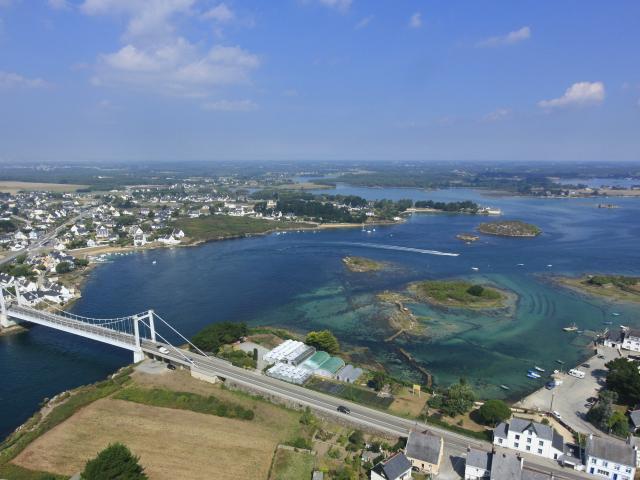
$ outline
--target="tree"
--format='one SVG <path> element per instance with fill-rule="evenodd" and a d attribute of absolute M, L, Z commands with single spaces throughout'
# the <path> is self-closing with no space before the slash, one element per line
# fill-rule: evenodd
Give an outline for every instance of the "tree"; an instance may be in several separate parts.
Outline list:
<path fill-rule="evenodd" d="M 610 420 L 613 415 L 613 404 L 617 401 L 618 397 L 616 392 L 604 390 L 600 392 L 598 401 L 595 405 L 591 407 L 586 416 L 587 420 L 599 428 L 606 431 L 609 427 Z"/>
<path fill-rule="evenodd" d="M 435 395 L 429 399 L 429 406 L 438 409 L 450 417 L 466 413 L 473 407 L 475 396 L 471 388 L 464 379 L 460 379 L 459 383 L 452 385 L 439 395 Z"/>
<path fill-rule="evenodd" d="M 480 408 L 478 412 L 482 420 L 485 424 L 494 425 L 511 417 L 511 411 L 508 405 L 504 401 L 496 399 L 491 400 L 487 400 Z"/>
<path fill-rule="evenodd" d="M 148 478 L 144 472 L 144 468 L 139 464 L 139 458 L 133 455 L 129 449 L 124 445 L 120 443 L 110 444 L 110 445 L 99 453 L 97 457 L 87 462 L 84 470 L 81 474 L 82 480 L 143 480 Z"/>
<path fill-rule="evenodd" d="M 388 381 L 388 377 L 386 373 L 378 371 L 376 371 L 368 382 L 368 386 L 376 391 L 380 391 Z"/>
<path fill-rule="evenodd" d="M 606 378 L 606 385 L 608 389 L 617 393 L 620 400 L 629 405 L 634 405 L 640 401 L 640 374 L 635 363 L 631 362 L 624 358 L 618 358 L 605 364 L 609 371 Z"/>
<path fill-rule="evenodd" d="M 313 331 L 308 333 L 305 339 L 305 343 L 316 348 L 327 352 L 334 355 L 340 351 L 339 343 L 335 336 L 328 330 L 324 330 L 322 331 Z"/>
<path fill-rule="evenodd" d="M 200 349 L 209 352 L 217 353 L 222 345 L 232 343 L 249 334 L 246 323 L 223 322 L 206 327 L 195 335 L 192 339 L 193 344 Z"/>
<path fill-rule="evenodd" d="M 480 285 L 473 285 L 467 289 L 467 293 L 468 293 L 473 296 L 479 297 L 483 294 L 484 290 L 484 288 Z"/>
<path fill-rule="evenodd" d="M 71 266 L 69 262 L 63 261 L 56 265 L 56 273 L 61 274 L 67 273 L 71 271 Z"/>
<path fill-rule="evenodd" d="M 608 421 L 608 425 L 610 432 L 621 437 L 626 437 L 629 432 L 629 423 L 628 419 L 625 414 L 619 411 L 615 411 L 611 416 Z"/>

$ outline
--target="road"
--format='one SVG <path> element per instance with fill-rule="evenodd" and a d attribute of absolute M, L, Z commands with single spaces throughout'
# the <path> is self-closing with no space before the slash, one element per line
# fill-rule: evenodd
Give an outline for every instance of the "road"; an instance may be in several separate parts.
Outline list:
<path fill-rule="evenodd" d="M 74 223 L 83 218 L 91 211 L 91 209 L 87 209 L 71 219 L 68 220 L 25 249 L 14 252 L 10 252 L 8 255 L 0 259 L 0 266 L 1 266 L 12 261 L 17 257 L 23 254 L 29 254 L 38 250 L 57 235 L 62 229 L 69 225 Z"/>
<path fill-rule="evenodd" d="M 144 351 L 153 355 L 190 368 L 194 367 L 210 375 L 215 375 L 247 386 L 254 390 L 263 392 L 333 416 L 340 416 L 355 424 L 400 436 L 407 436 L 411 429 L 423 430 L 428 429 L 443 437 L 447 454 L 462 457 L 466 456 L 467 446 L 487 451 L 492 449 L 491 443 L 473 439 L 435 426 L 396 416 L 351 402 L 278 380 L 256 372 L 236 367 L 223 360 L 198 354 L 185 350 L 177 349 L 169 345 L 145 341 L 141 344 Z M 530 455 L 523 455 L 528 469 L 553 473 L 557 479 L 579 480 L 592 477 L 585 474 L 561 467 L 554 461 Z M 346 406 L 352 411 L 348 416 L 337 412 L 338 405 Z M 168 353 L 159 353 L 158 346 L 167 347 Z M 192 364 L 187 359 L 192 358 Z"/>

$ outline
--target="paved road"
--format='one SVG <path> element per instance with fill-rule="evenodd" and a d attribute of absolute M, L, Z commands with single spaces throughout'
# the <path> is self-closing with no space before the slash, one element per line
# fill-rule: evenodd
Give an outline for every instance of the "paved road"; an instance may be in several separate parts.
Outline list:
<path fill-rule="evenodd" d="M 351 414 L 343 417 L 354 423 L 399 436 L 407 436 L 411 429 L 428 429 L 441 435 L 444 439 L 447 455 L 451 455 L 464 457 L 468 446 L 488 451 L 493 447 L 490 443 L 473 439 L 427 424 L 399 417 L 367 407 L 265 376 L 259 373 L 236 367 L 221 359 L 207 357 L 184 350 L 175 349 L 169 345 L 145 341 L 142 346 L 145 351 L 154 355 L 188 367 L 194 367 L 208 374 L 219 376 L 250 387 L 255 390 L 280 397 L 331 415 L 338 416 L 337 408 L 340 404 L 349 407 Z M 554 461 L 524 454 L 527 469 L 554 473 L 556 478 L 574 480 L 593 478 L 585 474 L 561 467 Z M 164 354 L 158 351 L 157 347 L 163 345 L 170 351 Z M 186 358 L 192 358 L 192 365 Z"/>
<path fill-rule="evenodd" d="M 14 252 L 11 252 L 6 256 L 0 259 L 0 266 L 13 260 L 17 257 L 23 254 L 29 254 L 37 251 L 43 247 L 48 242 L 56 236 L 64 228 L 69 225 L 74 223 L 83 218 L 92 210 L 89 209 L 82 212 L 78 215 L 68 220 L 25 249 Z"/>

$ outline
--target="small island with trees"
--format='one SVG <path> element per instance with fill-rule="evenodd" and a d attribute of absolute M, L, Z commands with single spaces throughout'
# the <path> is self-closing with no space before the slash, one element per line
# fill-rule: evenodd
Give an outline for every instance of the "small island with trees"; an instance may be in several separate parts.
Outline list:
<path fill-rule="evenodd" d="M 516 220 L 508 220 L 506 221 L 498 221 L 481 223 L 478 227 L 478 231 L 485 234 L 491 235 L 511 237 L 535 237 L 541 234 L 542 230 L 537 226 Z"/>
<path fill-rule="evenodd" d="M 408 290 L 420 301 L 439 306 L 462 308 L 485 309 L 493 309 L 502 308 L 507 305 L 508 295 L 496 288 L 478 284 L 474 284 L 470 282 L 462 280 L 432 280 L 417 282 L 410 284 Z"/>
<path fill-rule="evenodd" d="M 341 259 L 347 269 L 352 272 L 358 273 L 377 272 L 385 269 L 388 265 L 385 263 L 362 257 L 352 256 L 348 256 Z"/>
<path fill-rule="evenodd" d="M 636 277 L 620 275 L 594 274 L 596 275 L 586 275 L 578 278 L 570 277 L 555 277 L 553 280 L 564 286 L 585 294 L 596 295 L 613 299 L 618 300 L 640 303 L 640 277 Z"/>

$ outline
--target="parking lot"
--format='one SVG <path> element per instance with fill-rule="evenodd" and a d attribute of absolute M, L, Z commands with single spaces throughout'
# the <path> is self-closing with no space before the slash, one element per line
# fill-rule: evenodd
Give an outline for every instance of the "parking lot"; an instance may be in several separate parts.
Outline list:
<path fill-rule="evenodd" d="M 574 430 L 585 433 L 601 433 L 584 418 L 589 408 L 586 404 L 589 397 L 597 397 L 599 389 L 604 385 L 606 374 L 605 364 L 611 360 L 619 357 L 618 351 L 612 348 L 599 347 L 597 352 L 605 358 L 593 357 L 586 361 L 590 367 L 579 366 L 578 369 L 585 372 L 585 378 L 581 379 L 571 376 L 565 373 L 561 375 L 562 384 L 550 390 L 542 388 L 521 400 L 515 406 L 548 412 L 555 411 L 559 413 L 563 421 Z M 624 357 L 630 352 L 623 352 Z"/>

